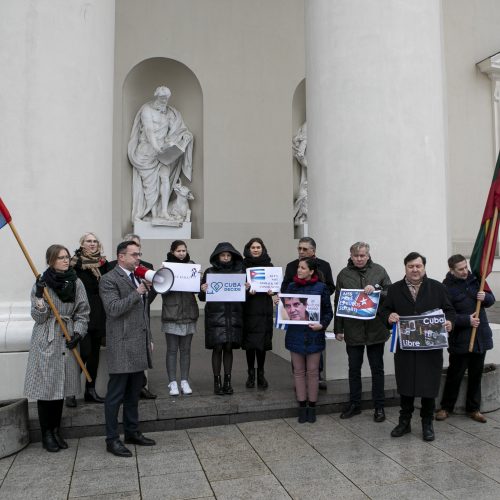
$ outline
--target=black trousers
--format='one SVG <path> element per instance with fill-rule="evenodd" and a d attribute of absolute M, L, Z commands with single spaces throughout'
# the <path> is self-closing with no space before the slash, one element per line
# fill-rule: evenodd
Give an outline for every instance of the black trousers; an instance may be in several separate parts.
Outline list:
<path fill-rule="evenodd" d="M 94 388 L 97 375 L 100 355 L 101 337 L 91 333 L 90 333 L 81 341 L 80 350 L 81 357 L 92 379 L 92 382 L 86 382 L 86 388 Z"/>
<path fill-rule="evenodd" d="M 450 353 L 449 358 L 449 367 L 447 371 L 447 375 L 440 407 L 450 412 L 453 411 L 458 395 L 461 383 L 467 369 L 468 372 L 466 399 L 466 411 L 469 412 L 479 411 L 481 400 L 481 383 L 484 366 L 484 362 L 486 353 L 466 353 L 462 354 Z"/>
<path fill-rule="evenodd" d="M 400 404 L 401 408 L 400 413 L 400 417 L 404 418 L 411 419 L 414 409 L 414 402 L 415 396 L 410 396 L 400 395 Z M 434 415 L 435 407 L 435 399 L 431 398 L 421 397 L 421 406 L 420 415 L 422 419 L 432 420 Z"/>
<path fill-rule="evenodd" d="M 383 358 L 385 343 L 379 343 L 366 346 L 367 354 L 372 376 L 372 397 L 375 408 L 383 408 L 385 400 L 384 385 L 384 363 Z M 365 346 L 352 346 L 346 345 L 346 350 L 348 355 L 349 371 L 350 403 L 359 406 L 361 402 L 362 385 L 361 378 L 361 370 L 363 362 Z"/>
<path fill-rule="evenodd" d="M 46 430 L 51 430 L 60 427 L 61 418 L 63 409 L 63 405 L 64 399 L 58 400 L 37 400 L 37 405 L 40 427 L 43 434 Z"/>
<path fill-rule="evenodd" d="M 119 374 L 110 374 L 109 377 L 107 393 L 104 406 L 105 412 L 106 434 L 106 441 L 113 441 L 119 438 L 118 423 L 118 414 L 120 406 L 123 402 L 123 424 L 125 437 L 138 431 L 138 404 L 143 381 L 143 371 L 138 372 Z"/>

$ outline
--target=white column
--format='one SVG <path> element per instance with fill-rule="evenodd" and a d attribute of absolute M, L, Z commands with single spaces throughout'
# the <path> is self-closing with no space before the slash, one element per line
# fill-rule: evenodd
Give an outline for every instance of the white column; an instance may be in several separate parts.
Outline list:
<path fill-rule="evenodd" d="M 67 246 L 71 252 L 77 248 L 80 235 L 87 231 L 95 231 L 104 242 L 107 254 L 112 257 L 111 238 L 111 181 L 114 50 L 114 0 L 1 0 L 0 5 L 0 66 L 2 70 L 0 81 L 0 195 L 10 211 L 15 224 L 40 273 L 45 269 L 45 251 L 50 244 L 59 243 Z M 2 260 L 2 284 L 0 294 L 0 399 L 22 396 L 25 370 L 32 329 L 29 296 L 34 278 L 9 228 L 0 229 L 0 244 Z"/>
<path fill-rule="evenodd" d="M 494 124 L 493 133 L 494 144 L 493 159 L 493 164 L 496 163 L 500 147 L 500 53 L 498 53 L 478 63 L 477 65 L 481 72 L 487 74 L 491 81 L 491 88 L 492 92 L 491 96 L 493 124 Z"/>
<path fill-rule="evenodd" d="M 448 248 L 444 103 L 443 92 L 444 87 L 441 12 L 440 2 L 435 0 L 364 0 L 316 0 L 306 2 L 306 54 L 309 175 L 309 233 L 318 240 L 319 255 L 331 258 L 337 271 L 345 265 L 350 245 L 359 239 L 371 243 L 373 259 L 386 267 L 393 281 L 403 277 L 403 257 L 411 251 L 419 251 L 428 257 L 428 275 L 440 279 L 444 278 Z"/>
<path fill-rule="evenodd" d="M 106 253 L 112 257 L 111 238 L 111 188 L 114 49 L 114 0 L 1 0 L 0 5 L 0 66 L 2 70 L 0 81 L 0 166 L 1 172 L 0 195 L 13 215 L 13 220 L 40 272 L 45 269 L 45 250 L 52 242 L 67 245 L 71 252 L 77 247 L 79 236 L 86 231 L 95 231 L 104 242 Z M 2 250 L 2 286 L 0 290 L 0 302 L 27 300 L 34 279 L 9 229 L 0 230 L 0 243 Z"/>

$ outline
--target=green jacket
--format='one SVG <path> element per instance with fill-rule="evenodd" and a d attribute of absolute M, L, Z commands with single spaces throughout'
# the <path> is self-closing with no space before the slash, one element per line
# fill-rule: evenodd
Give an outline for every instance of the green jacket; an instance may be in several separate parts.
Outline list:
<path fill-rule="evenodd" d="M 347 267 L 341 270 L 337 277 L 336 283 L 335 304 L 335 311 L 336 313 L 340 290 L 343 289 L 363 289 L 368 285 L 379 285 L 381 289 L 381 304 L 386 294 L 391 281 L 387 273 L 383 267 L 369 260 L 364 268 L 360 269 L 355 267 L 350 258 Z M 335 314 L 334 321 L 334 333 L 343 333 L 346 344 L 352 346 L 376 344 L 385 342 L 389 338 L 390 332 L 380 319 L 377 317 L 371 320 L 362 320 L 340 317 Z"/>

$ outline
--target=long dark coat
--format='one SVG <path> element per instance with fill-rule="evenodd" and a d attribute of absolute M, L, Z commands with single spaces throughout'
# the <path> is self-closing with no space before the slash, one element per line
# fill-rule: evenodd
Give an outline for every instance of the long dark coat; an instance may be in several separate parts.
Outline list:
<path fill-rule="evenodd" d="M 243 311 L 243 335 L 242 348 L 246 350 L 249 349 L 254 349 L 266 351 L 272 349 L 273 325 L 273 306 L 272 297 L 265 293 L 259 293 L 253 294 L 247 293 Z"/>
<path fill-rule="evenodd" d="M 401 350 L 398 345 L 394 358 L 396 379 L 398 391 L 400 395 L 433 398 L 437 397 L 439 390 L 443 365 L 443 353 L 442 349 L 419 351 Z M 434 309 L 442 309 L 447 319 L 453 323 L 455 319 L 455 311 L 452 306 L 445 288 L 439 281 L 424 277 L 415 302 L 404 279 L 395 283 L 388 288 L 387 296 L 379 311 L 380 317 L 388 324 L 388 316 L 394 311 L 401 316 L 408 316 L 419 315 Z"/>
<path fill-rule="evenodd" d="M 81 266 L 81 261 L 78 261 L 74 268 L 77 275 L 84 285 L 90 307 L 90 317 L 88 327 L 88 335 L 91 337 L 104 337 L 106 334 L 106 317 L 103 305 L 99 293 L 99 281 L 90 269 L 83 269 Z M 103 275 L 109 271 L 109 264 L 106 260 L 100 268 L 101 275 Z"/>
<path fill-rule="evenodd" d="M 219 345 L 230 342 L 233 348 L 240 348 L 242 340 L 243 316 L 243 307 L 241 302 L 207 302 L 205 308 L 205 348 L 212 349 Z M 206 277 L 208 273 L 233 274 L 243 273 L 242 255 L 229 243 L 224 242 L 217 245 L 210 258 L 211 267 L 206 270 L 202 279 L 202 284 L 206 283 Z M 221 266 L 218 255 L 223 252 L 229 252 L 233 255 L 230 267 Z M 199 298 L 202 302 L 206 300 L 206 293 L 200 290 Z"/>

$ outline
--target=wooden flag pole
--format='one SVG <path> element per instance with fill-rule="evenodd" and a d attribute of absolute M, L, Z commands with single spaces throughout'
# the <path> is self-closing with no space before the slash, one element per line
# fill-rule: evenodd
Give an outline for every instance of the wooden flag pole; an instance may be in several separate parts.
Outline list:
<path fill-rule="evenodd" d="M 495 228 L 497 223 L 498 217 L 498 208 L 499 207 L 495 206 L 492 222 L 490 225 L 490 229 L 487 250 L 486 255 L 481 272 L 481 279 L 479 291 L 483 293 L 486 279 L 487 268 L 489 261 L 493 245 L 493 240 L 495 232 L 494 228 Z M 470 340 L 469 347 L 469 352 L 473 352 L 477 329 L 477 327 L 473 327 Z M 478 318 L 482 302 L 483 301 L 477 300 L 476 305 L 475 314 Z"/>
<path fill-rule="evenodd" d="M 8 223 L 30 267 L 36 278 L 38 278 L 39 274 L 29 254 L 16 229 L 13 223 L 10 221 Z M 53 312 L 56 319 L 59 324 L 64 335 L 67 340 L 72 340 L 68 332 L 65 324 L 61 317 L 46 288 L 44 290 L 44 297 Z M 77 362 L 89 383 L 92 381 L 89 373 L 84 364 L 76 347 L 71 350 L 72 351 L 72 352 Z"/>

